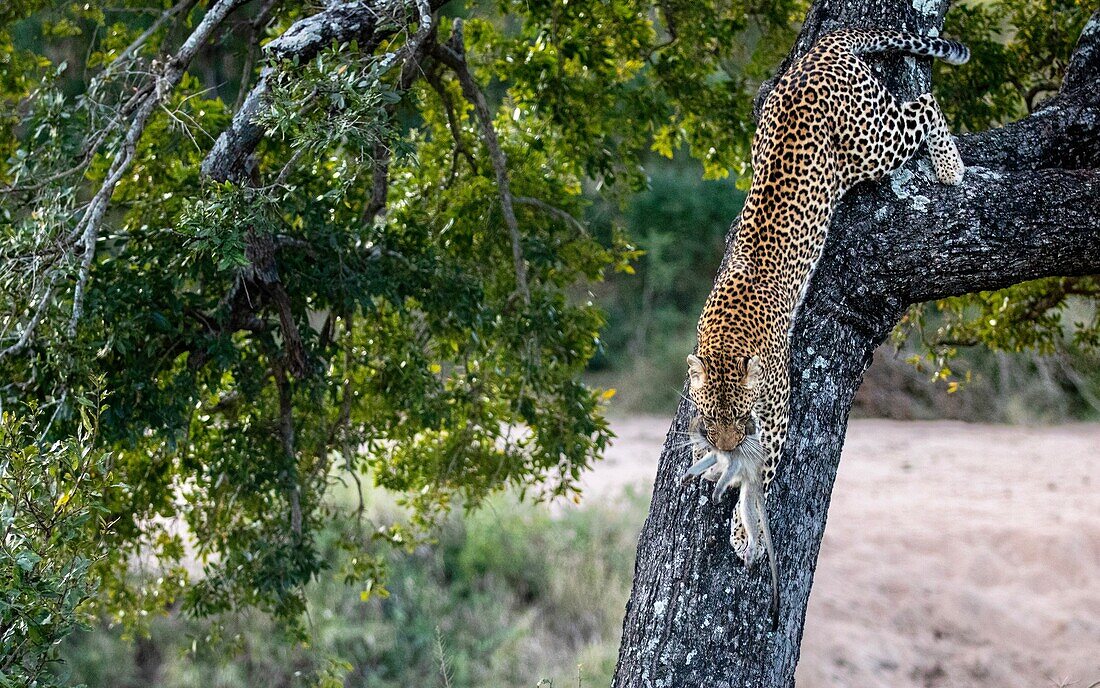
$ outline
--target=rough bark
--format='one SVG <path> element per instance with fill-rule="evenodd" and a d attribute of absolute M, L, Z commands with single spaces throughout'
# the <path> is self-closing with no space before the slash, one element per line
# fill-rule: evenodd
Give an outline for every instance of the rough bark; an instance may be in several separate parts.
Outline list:
<path fill-rule="evenodd" d="M 807 604 L 852 399 L 873 353 L 912 302 L 995 288 L 1044 276 L 1100 273 L 1100 135 L 1096 107 L 1100 97 L 1100 13 L 1096 13 L 1083 34 L 1062 93 L 1036 114 L 1005 128 L 964 137 L 959 145 L 969 169 L 957 188 L 937 184 L 923 154 L 883 182 L 858 186 L 843 200 L 833 220 L 825 250 L 792 330 L 790 434 L 768 504 L 782 581 L 779 631 L 770 633 L 768 621 L 768 577 L 764 565 L 749 571 L 739 564 L 726 541 L 733 498 L 716 505 L 709 500 L 711 484 L 681 486 L 677 478 L 691 462 L 673 434 L 661 456 L 650 512 L 640 538 L 633 591 L 626 612 L 614 687 L 792 687 Z M 847 1 L 816 0 L 785 68 L 821 34 L 845 26 L 901 27 L 922 32 L 941 25 L 946 1 L 912 3 L 929 11 L 923 14 L 903 0 Z M 885 56 L 875 62 L 885 83 L 902 99 L 929 89 L 929 64 Z M 671 431 L 686 431 L 689 410 L 681 404 Z M 763 86 L 760 103 L 775 81 Z"/>

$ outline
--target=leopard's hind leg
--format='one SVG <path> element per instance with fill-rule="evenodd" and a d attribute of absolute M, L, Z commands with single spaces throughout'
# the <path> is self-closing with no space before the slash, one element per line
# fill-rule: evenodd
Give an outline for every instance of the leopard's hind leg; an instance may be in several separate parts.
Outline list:
<path fill-rule="evenodd" d="M 965 169 L 956 144 L 941 109 L 931 94 L 926 94 L 915 102 L 923 101 L 930 118 L 930 123 L 927 136 L 928 146 L 933 166 L 939 180 L 948 185 L 956 185 L 962 180 Z"/>
<path fill-rule="evenodd" d="M 838 150 L 842 189 L 846 189 L 860 182 L 877 179 L 899 168 L 914 155 L 923 143 L 927 143 L 934 170 L 937 176 L 943 183 L 953 185 L 962 179 L 964 167 L 942 111 L 931 94 L 925 94 L 912 101 L 898 104 L 883 88 L 875 100 L 880 113 L 877 126 L 870 131 L 866 130 L 866 122 L 846 121 L 842 124 L 844 136 L 840 137 L 841 146 Z"/>
<path fill-rule="evenodd" d="M 893 146 L 887 145 L 887 158 L 884 172 L 889 172 L 901 166 L 914 155 L 921 144 L 927 142 L 932 164 L 938 179 L 945 184 L 954 185 L 961 181 L 964 167 L 953 137 L 942 112 L 933 95 L 929 93 L 900 105 L 897 112 L 897 134 Z"/>

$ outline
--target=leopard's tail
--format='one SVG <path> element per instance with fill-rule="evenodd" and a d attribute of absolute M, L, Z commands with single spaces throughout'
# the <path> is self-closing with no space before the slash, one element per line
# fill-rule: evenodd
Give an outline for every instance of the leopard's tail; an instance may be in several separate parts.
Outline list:
<path fill-rule="evenodd" d="M 934 37 L 930 37 L 904 32 L 885 30 L 845 29 L 828 36 L 857 55 L 881 52 L 896 51 L 921 56 L 939 58 L 952 65 L 960 65 L 969 61 L 970 51 L 966 46 L 955 41 Z"/>

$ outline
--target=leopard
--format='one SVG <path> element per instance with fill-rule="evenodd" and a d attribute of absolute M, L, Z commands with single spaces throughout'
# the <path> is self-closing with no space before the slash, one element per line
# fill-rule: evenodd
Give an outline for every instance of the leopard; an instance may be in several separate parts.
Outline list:
<path fill-rule="evenodd" d="M 969 60 L 969 49 L 953 40 L 891 30 L 844 29 L 824 35 L 778 79 L 765 101 L 751 145 L 752 179 L 726 259 L 706 300 L 697 327 L 697 347 L 687 358 L 689 399 L 694 411 L 687 429 L 695 463 L 681 476 L 685 483 L 699 477 L 714 483 L 713 500 L 721 501 L 728 489 L 739 488 L 730 524 L 730 547 L 750 567 L 766 554 L 771 574 L 773 628 L 777 622 L 779 600 L 777 567 L 765 503 L 787 439 L 790 398 L 790 331 L 824 246 L 834 210 L 845 193 L 858 183 L 877 180 L 902 166 L 926 144 L 936 178 L 946 185 L 957 185 L 966 171 L 942 111 L 931 93 L 900 103 L 879 81 L 861 55 L 892 51 L 940 59 L 957 66 Z"/>

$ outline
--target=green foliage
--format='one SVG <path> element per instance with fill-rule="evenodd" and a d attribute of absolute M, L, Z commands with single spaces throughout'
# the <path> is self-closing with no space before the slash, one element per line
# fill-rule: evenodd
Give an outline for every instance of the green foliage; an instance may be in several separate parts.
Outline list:
<path fill-rule="evenodd" d="M 377 62 L 366 61 L 347 45 L 333 47 L 305 65 L 287 64 L 271 78 L 271 106 L 254 120 L 256 124 L 265 127 L 267 137 L 282 141 L 289 141 L 295 151 L 321 154 L 337 142 L 348 152 L 356 152 L 360 159 L 367 156 L 376 144 L 388 143 L 393 137 L 384 106 L 397 104 L 402 96 L 388 84 L 379 80 L 381 67 Z"/>
<path fill-rule="evenodd" d="M 45 409 L 5 410 L 0 418 L 0 632 L 0 687 L 64 685 L 63 672 L 53 670 L 58 661 L 58 645 L 85 622 L 81 607 L 97 590 L 89 568 L 106 553 L 102 536 L 107 527 L 104 494 L 109 482 L 110 457 L 93 446 L 100 409 L 93 400 L 77 399 L 79 423 L 76 435 L 69 440 L 49 442 L 43 440 L 54 418 L 46 419 Z"/>
<path fill-rule="evenodd" d="M 72 436 L 78 426 L 72 400 L 89 375 L 101 374 L 114 402 L 103 414 L 96 446 L 111 452 L 120 484 L 103 497 L 110 515 L 109 554 L 94 565 L 101 583 L 96 612 L 139 631 L 167 606 L 206 616 L 252 607 L 276 614 L 295 637 L 303 637 L 304 584 L 334 572 L 317 535 L 350 515 L 324 498 L 333 483 L 366 472 L 413 510 L 410 525 L 368 534 L 341 528 L 338 549 L 351 553 L 374 541 L 411 546 L 457 502 L 470 509 L 508 485 L 538 499 L 574 495 L 578 477 L 609 441 L 602 394 L 577 380 L 598 349 L 604 316 L 584 294 L 610 274 L 630 271 L 639 251 L 624 238 L 621 215 L 589 231 L 578 219 L 593 202 L 613 210 L 630 189 L 643 185 L 648 155 L 688 147 L 711 177 L 743 168 L 751 133 L 745 122 L 762 64 L 776 49 L 760 38 L 761 27 L 790 36 L 789 20 L 804 8 L 797 0 L 656 7 L 630 0 L 505 5 L 469 9 L 465 45 L 474 79 L 486 89 L 514 195 L 528 285 L 520 289 L 490 150 L 455 74 L 430 60 L 406 93 L 397 92 L 397 69 L 353 44 L 332 46 L 310 62 L 272 65 L 260 123 L 266 134 L 246 178 L 217 184 L 199 174 L 214 137 L 230 125 L 233 73 L 250 82 L 259 66 L 246 57 L 256 47 L 231 38 L 207 50 L 153 113 L 110 200 L 86 275 L 77 243 L 92 198 L 120 156 L 129 156 L 127 119 L 165 57 L 184 40 L 209 2 L 154 28 L 165 3 L 127 0 L 118 6 L 63 2 L 19 6 L 4 29 L 2 96 L 13 112 L 1 131 L 0 187 L 5 198 L 0 226 L 0 351 L 0 376 L 19 383 L 0 388 L 0 400 L 58 406 L 49 440 Z M 383 590 L 383 563 L 364 554 L 337 572 L 367 590 Z M 293 2 L 276 9 L 266 30 L 276 36 L 309 10 Z M 675 279 L 654 264 L 641 268 L 658 291 Z M 655 229 L 642 237 L 654 254 L 674 253 Z M 376 193 L 374 177 L 385 163 L 389 185 Z M 410 35 L 404 30 L 378 51 L 397 49 Z M 152 563 L 140 575 L 131 568 L 135 558 Z M 436 33 L 446 37 L 451 21 L 442 17 Z M 749 77 L 735 67 L 756 63 Z M 642 310 L 666 308 L 658 298 Z"/>

